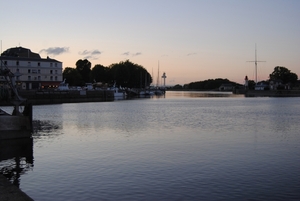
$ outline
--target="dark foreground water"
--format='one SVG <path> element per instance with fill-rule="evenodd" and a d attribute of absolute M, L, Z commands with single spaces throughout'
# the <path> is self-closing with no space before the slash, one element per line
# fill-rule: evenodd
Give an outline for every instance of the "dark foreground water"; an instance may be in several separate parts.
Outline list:
<path fill-rule="evenodd" d="M 110 102 L 66 104 L 34 106 L 34 119 L 37 127 L 33 137 L 31 160 L 19 178 L 20 188 L 36 201 L 56 200 L 60 201 L 71 200 L 250 200 L 300 200 L 300 98 L 247 98 L 223 95 L 207 96 L 198 92 L 167 92 L 165 97 Z"/>

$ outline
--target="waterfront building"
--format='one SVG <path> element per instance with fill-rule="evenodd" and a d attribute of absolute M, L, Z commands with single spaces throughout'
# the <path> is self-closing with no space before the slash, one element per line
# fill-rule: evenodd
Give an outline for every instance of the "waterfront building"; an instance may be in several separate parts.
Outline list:
<path fill-rule="evenodd" d="M 255 90 L 269 90 L 270 88 L 268 82 L 264 81 L 263 81 L 256 83 L 255 88 Z"/>
<path fill-rule="evenodd" d="M 225 84 L 221 84 L 220 88 L 219 86 L 219 91 L 231 91 L 235 88 L 234 87 L 231 83 L 227 83 Z"/>
<path fill-rule="evenodd" d="M 62 62 L 49 58 L 50 57 L 45 58 L 41 58 L 39 54 L 33 52 L 29 49 L 21 47 L 16 47 L 8 49 L 1 54 L 0 58 L 1 64 L 1 68 L 8 68 L 16 77 L 16 82 L 18 83 L 18 87 L 22 89 L 28 90 L 35 89 L 52 88 L 56 88 L 62 80 Z M 0 83 L 3 78 L 0 77 Z"/>

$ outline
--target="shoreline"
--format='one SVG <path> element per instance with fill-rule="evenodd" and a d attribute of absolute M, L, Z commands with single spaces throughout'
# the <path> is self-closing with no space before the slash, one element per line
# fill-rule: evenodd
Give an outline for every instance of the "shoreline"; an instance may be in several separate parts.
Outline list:
<path fill-rule="evenodd" d="M 245 92 L 245 97 L 300 97 L 300 90 L 249 90 Z"/>
<path fill-rule="evenodd" d="M 20 89 L 19 94 L 22 98 L 24 98 L 33 105 L 53 104 L 68 103 L 89 102 L 102 102 L 113 101 L 114 99 L 114 95 L 113 91 L 101 90 L 96 90 L 66 91 L 58 91 L 50 90 L 46 91 L 46 90 L 42 91 L 30 90 L 21 90 Z M 8 103 L 3 101 L 0 101 L 0 106 L 9 106 L 12 105 Z"/>
<path fill-rule="evenodd" d="M 57 104 L 66 103 L 94 102 L 105 102 L 114 101 L 114 95 L 112 91 L 81 91 L 33 91 L 35 90 L 29 91 L 24 91 L 24 90 L 19 93 L 22 97 L 26 99 L 33 105 Z M 166 91 L 182 91 L 207 92 L 207 93 L 214 92 L 216 93 L 221 92 L 229 92 L 235 95 L 243 95 L 246 97 L 300 97 L 300 90 L 255 90 L 235 89 L 232 91 L 207 90 L 183 90 L 185 89 L 178 90 L 170 89 Z M 12 105 L 0 100 L 0 106 L 10 106 Z"/>

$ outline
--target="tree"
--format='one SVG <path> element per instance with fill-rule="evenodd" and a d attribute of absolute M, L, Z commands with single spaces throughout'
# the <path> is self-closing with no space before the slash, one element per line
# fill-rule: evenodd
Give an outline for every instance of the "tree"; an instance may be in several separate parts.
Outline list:
<path fill-rule="evenodd" d="M 66 79 L 66 83 L 69 83 L 70 86 L 81 86 L 85 83 L 84 82 L 81 76 L 78 71 L 74 68 L 68 67 L 66 67 L 63 72 L 63 78 Z"/>
<path fill-rule="evenodd" d="M 90 63 L 87 59 L 83 60 L 82 61 L 81 59 L 76 62 L 76 69 L 82 77 L 82 79 L 83 79 L 85 83 L 89 83 L 91 81 L 90 77 L 91 67 L 91 61 Z"/>
<path fill-rule="evenodd" d="M 187 87 L 188 89 L 197 90 L 215 90 L 219 88 L 222 84 L 233 84 L 231 85 L 235 86 L 239 84 L 232 82 L 227 79 L 218 78 L 216 79 L 210 79 L 202 81 L 195 82 L 189 83 Z"/>
<path fill-rule="evenodd" d="M 178 90 L 183 89 L 183 86 L 178 84 L 177 84 L 171 88 L 174 89 L 180 89 Z"/>
<path fill-rule="evenodd" d="M 98 65 L 95 65 L 91 71 L 91 78 L 93 81 L 106 83 L 110 83 L 112 79 L 111 72 L 110 73 L 110 68 L 106 67 L 102 66 L 104 65 L 96 64 Z"/>
<path fill-rule="evenodd" d="M 112 64 L 110 67 L 110 71 L 114 82 L 116 82 L 117 86 L 120 86 L 132 88 L 146 87 L 150 85 L 151 82 L 152 84 L 152 78 L 145 68 L 137 64 L 132 63 L 128 60 L 124 61 L 126 62 L 120 62 L 116 64 Z"/>
<path fill-rule="evenodd" d="M 276 66 L 274 69 L 274 70 L 269 76 L 270 80 L 281 80 L 283 84 L 291 83 L 294 84 L 297 82 L 298 78 L 297 74 L 293 73 L 288 69 L 284 67 L 280 66 Z"/>

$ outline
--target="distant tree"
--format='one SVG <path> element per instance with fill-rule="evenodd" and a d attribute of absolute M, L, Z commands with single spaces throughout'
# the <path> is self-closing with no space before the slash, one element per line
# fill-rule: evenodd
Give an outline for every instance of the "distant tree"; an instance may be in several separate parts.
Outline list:
<path fill-rule="evenodd" d="M 117 85 L 120 86 L 132 88 L 138 88 L 148 86 L 152 83 L 152 78 L 145 68 L 137 64 L 132 63 L 128 60 L 124 61 L 114 64 L 110 65 L 110 70 L 112 77 L 114 83 L 115 81 Z"/>
<path fill-rule="evenodd" d="M 91 70 L 91 64 L 87 59 L 83 60 L 82 61 L 81 59 L 76 62 L 76 69 L 82 77 L 82 79 L 83 79 L 85 83 L 87 83 L 91 82 L 90 74 Z"/>
<path fill-rule="evenodd" d="M 71 86 L 81 86 L 85 83 L 84 82 L 81 76 L 78 71 L 74 68 L 68 67 L 66 67 L 63 72 L 63 79 L 66 79 L 66 83 L 67 83 Z"/>
<path fill-rule="evenodd" d="M 294 84 L 297 82 L 298 78 L 297 74 L 293 73 L 288 69 L 285 67 L 280 66 L 276 66 L 274 69 L 274 70 L 269 76 L 270 80 L 281 80 L 283 84 L 291 83 Z"/>
<path fill-rule="evenodd" d="M 91 71 L 91 76 L 90 76 L 92 81 L 94 82 L 95 81 L 97 82 L 108 83 L 112 81 L 112 77 L 111 75 L 110 68 L 106 67 L 105 67 L 102 65 L 98 64 L 94 66 Z"/>
<path fill-rule="evenodd" d="M 183 86 L 178 84 L 172 87 L 174 89 L 183 89 Z"/>
<path fill-rule="evenodd" d="M 128 65 L 126 66 L 125 62 L 121 62 L 119 63 L 111 64 L 110 66 L 110 70 L 112 77 L 111 83 L 112 82 L 117 82 L 115 83 L 119 86 L 127 87 L 131 87 L 130 81 L 133 73 L 131 72 L 134 71 L 130 69 Z"/>
<path fill-rule="evenodd" d="M 238 85 L 237 83 L 232 82 L 227 79 L 218 78 L 216 79 L 210 79 L 202 81 L 194 82 L 190 83 L 187 88 L 189 89 L 196 90 L 215 90 L 219 88 L 222 84 L 227 84 Z"/>

